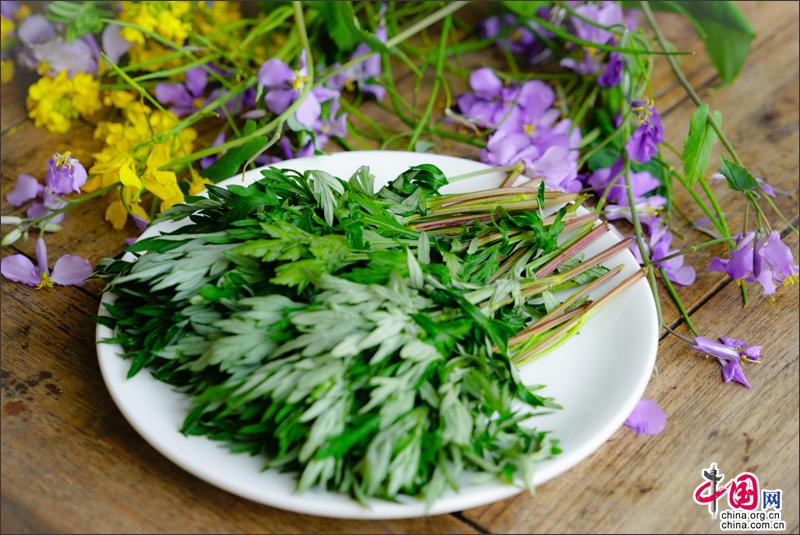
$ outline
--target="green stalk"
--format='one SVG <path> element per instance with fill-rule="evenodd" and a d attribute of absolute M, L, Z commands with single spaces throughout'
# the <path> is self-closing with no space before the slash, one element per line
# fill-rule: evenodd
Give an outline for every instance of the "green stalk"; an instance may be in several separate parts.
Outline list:
<path fill-rule="evenodd" d="M 64 213 L 74 206 L 103 195 L 122 186 L 120 182 L 116 182 L 114 183 L 77 198 L 65 200 L 67 204 L 63 207 L 52 211 L 38 218 L 26 222 L 24 228 L 41 225 L 55 216 Z"/>
<path fill-rule="evenodd" d="M 448 4 L 443 8 L 438 10 L 399 33 L 392 38 L 387 40 L 386 47 L 390 49 L 421 31 L 465 6 L 469 2 L 465 1 L 456 1 Z M 346 62 L 336 69 L 329 70 L 316 82 L 320 84 L 362 62 L 372 56 L 378 54 L 375 50 Z"/>
<path fill-rule="evenodd" d="M 435 104 L 442 78 L 442 68 L 444 57 L 444 50 L 447 39 L 452 23 L 452 16 L 447 16 L 444 20 L 439 43 L 438 54 L 435 70 L 435 76 L 427 104 L 421 119 L 414 130 L 408 145 L 408 150 L 414 150 L 419 137 L 429 121 L 433 108 Z"/>
<path fill-rule="evenodd" d="M 358 107 L 354 106 L 345 99 L 343 98 L 339 100 L 341 107 L 349 114 L 358 119 L 363 123 L 371 128 L 378 134 L 381 136 L 381 141 L 385 140 L 389 135 L 380 124 L 360 111 Z"/>
<path fill-rule="evenodd" d="M 667 60 L 673 73 L 680 84 L 684 89 L 697 107 L 703 106 L 703 102 L 685 76 L 673 55 L 667 54 Z M 640 1 L 640 4 L 647 20 L 654 32 L 661 49 L 666 53 L 669 47 L 653 14 L 647 1 Z M 723 145 L 736 163 L 744 167 L 742 162 L 731 143 L 722 131 L 720 126 L 712 114 L 708 114 L 707 120 L 709 124 L 715 132 Z"/>
<path fill-rule="evenodd" d="M 104 52 L 101 52 L 101 56 L 111 68 L 115 72 L 145 99 L 152 103 L 154 107 L 161 111 L 164 111 L 163 106 L 132 78 L 128 74 L 123 71 L 113 62 L 110 59 Z"/>
<path fill-rule="evenodd" d="M 689 328 L 695 336 L 701 336 L 692 322 L 690 317 L 665 271 L 663 267 L 658 269 L 663 284 L 666 288 L 668 293 L 679 310 L 681 315 Z"/>
<path fill-rule="evenodd" d="M 588 41 L 575 36 L 560 27 L 556 26 L 546 20 L 532 14 L 526 19 L 526 24 L 530 30 L 535 31 L 535 29 L 529 22 L 534 21 L 539 25 L 565 40 L 587 47 L 612 52 L 620 52 L 635 55 L 665 55 L 669 57 L 680 55 L 694 55 L 694 52 L 672 51 L 663 50 L 659 51 L 645 49 L 629 48 L 615 46 Z"/>
<path fill-rule="evenodd" d="M 162 167 L 162 169 L 174 168 L 210 155 L 215 154 L 246 143 L 251 139 L 261 136 L 273 130 L 291 116 L 302 103 L 310 92 L 314 84 L 314 68 L 313 59 L 304 21 L 301 3 L 299 0 L 295 0 L 293 4 L 295 15 L 296 24 L 299 31 L 301 42 L 306 53 L 307 66 L 309 79 L 304 85 L 300 95 L 285 111 L 262 127 L 257 129 L 250 134 L 230 141 L 221 145 L 205 149 L 184 157 L 176 159 Z"/>
<path fill-rule="evenodd" d="M 667 59 L 671 69 L 677 80 L 687 93 L 698 108 L 704 104 L 682 71 L 674 57 L 668 55 Z M 738 165 L 745 167 L 733 146 L 712 114 L 708 114 L 707 121 L 717 135 L 719 140 L 729 154 Z M 654 32 L 657 40 L 663 51 L 667 51 L 668 47 L 667 43 L 655 18 L 647 2 L 642 0 L 640 4 L 647 20 Z M 743 304 L 743 306 L 747 306 L 747 291 L 745 285 L 740 285 Z M 728 224 L 721 222 L 726 229 Z M 710 191 L 706 185 L 703 190 Z M 711 204 L 716 204 L 715 198 Z"/>
<path fill-rule="evenodd" d="M 729 237 L 716 238 L 702 243 L 688 246 L 666 256 L 655 259 L 652 261 L 659 263 L 681 256 L 692 253 L 719 243 L 726 243 L 735 242 L 737 238 Z"/>
<path fill-rule="evenodd" d="M 627 151 L 623 151 L 624 169 L 624 173 L 626 188 L 631 214 L 631 220 L 633 224 L 636 241 L 638 248 L 646 270 L 646 275 L 652 291 L 658 319 L 658 327 L 660 331 L 663 324 L 663 320 L 660 301 L 653 268 L 643 241 L 643 233 L 641 225 L 635 205 L 635 201 L 630 181 L 630 161 L 628 157 Z M 626 137 L 628 137 L 629 132 L 626 132 Z"/>
<path fill-rule="evenodd" d="M 191 60 L 196 60 L 195 56 L 189 51 L 179 46 L 158 34 L 154 32 L 145 29 L 138 25 L 115 19 L 101 18 L 100 21 L 106 24 L 112 24 L 137 30 L 165 46 L 173 50 L 179 51 L 181 54 Z M 215 79 L 227 87 L 229 86 L 229 82 L 215 71 L 206 65 L 201 67 Z"/>

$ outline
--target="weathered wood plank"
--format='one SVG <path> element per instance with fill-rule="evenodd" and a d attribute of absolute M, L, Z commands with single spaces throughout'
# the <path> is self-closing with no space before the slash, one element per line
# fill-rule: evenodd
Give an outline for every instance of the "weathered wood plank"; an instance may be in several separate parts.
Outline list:
<path fill-rule="evenodd" d="M 759 477 L 763 488 L 782 488 L 785 496 L 783 514 L 789 533 L 798 529 L 798 503 L 788 497 L 798 494 L 798 330 L 798 293 L 794 287 L 783 289 L 774 302 L 754 292 L 751 307 L 742 310 L 736 286 L 729 283 L 692 317 L 708 337 L 729 336 L 763 344 L 763 363 L 745 366 L 752 391 L 735 384 L 722 384 L 718 364 L 689 349 L 685 343 L 670 336 L 661 343 L 657 371 L 643 398 L 657 400 L 669 417 L 666 430 L 659 437 L 639 437 L 623 426 L 597 452 L 562 476 L 539 487 L 535 498 L 525 494 L 484 507 L 465 511 L 465 516 L 495 533 L 559 532 L 717 532 L 719 524 L 712 521 L 705 509 L 693 503 L 692 492 L 701 482 L 699 471 L 715 461 L 728 479 L 743 471 L 752 471 Z M 790 241 L 796 251 L 797 237 Z"/>

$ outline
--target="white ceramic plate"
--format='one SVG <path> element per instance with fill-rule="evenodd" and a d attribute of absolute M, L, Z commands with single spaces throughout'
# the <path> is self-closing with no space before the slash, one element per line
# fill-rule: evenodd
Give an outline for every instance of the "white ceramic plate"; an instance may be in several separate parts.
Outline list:
<path fill-rule="evenodd" d="M 547 384 L 543 393 L 554 398 L 564 409 L 536 419 L 537 428 L 551 431 L 559 440 L 563 453 L 538 465 L 533 483 L 538 485 L 568 470 L 603 444 L 624 421 L 642 395 L 654 366 L 658 340 L 655 308 L 646 280 L 641 280 L 608 303 L 582 327 L 580 333 L 543 358 L 523 367 L 522 377 L 526 384 Z M 332 517 L 369 519 L 414 517 L 463 510 L 512 496 L 521 491 L 518 487 L 496 483 L 463 486 L 459 492 L 445 494 L 428 511 L 422 502 L 410 499 L 401 504 L 375 500 L 367 509 L 345 495 L 317 489 L 301 494 L 295 492 L 293 475 L 261 470 L 264 459 L 227 451 L 221 444 L 202 437 L 186 437 L 178 431 L 190 405 L 187 399 L 143 370 L 131 380 L 125 378 L 130 363 L 122 358 L 120 346 L 99 343 L 113 334 L 107 327 L 97 326 L 99 364 L 106 384 L 114 400 L 131 425 L 155 448 L 176 464 L 200 478 L 230 492 L 263 504 L 302 513 Z M 425 163 L 435 164 L 449 177 L 484 169 L 485 165 L 474 161 L 452 157 L 408 152 L 367 151 L 334 154 L 286 161 L 276 166 L 298 170 L 321 169 L 346 180 L 360 165 L 368 165 L 376 177 L 376 187 L 380 187 L 410 166 Z M 498 172 L 460 181 L 446 187 L 445 192 L 464 192 L 499 186 L 503 178 Z M 606 264 L 610 266 L 625 263 L 624 272 L 598 291 L 603 292 L 639 268 L 633 257 L 626 249 Z M 619 234 L 611 231 L 588 248 L 587 253 L 592 255 L 620 240 Z M 262 177 L 258 169 L 225 181 L 220 185 L 249 184 Z M 143 237 L 179 227 L 178 223 L 149 227 Z M 112 297 L 105 294 L 103 301 L 108 302 Z"/>

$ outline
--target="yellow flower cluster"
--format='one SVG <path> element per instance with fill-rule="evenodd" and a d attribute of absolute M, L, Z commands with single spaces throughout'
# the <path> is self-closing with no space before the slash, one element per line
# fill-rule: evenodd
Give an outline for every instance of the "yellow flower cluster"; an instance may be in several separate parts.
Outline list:
<path fill-rule="evenodd" d="M 241 39 L 241 35 L 235 31 L 231 31 L 231 23 L 237 20 L 241 19 L 241 14 L 239 2 L 225 1 L 215 1 L 209 6 L 204 2 L 198 3 L 198 8 L 195 12 L 195 16 L 193 24 L 193 29 L 199 34 L 208 38 L 210 42 L 221 46 L 230 45 Z"/>
<path fill-rule="evenodd" d="M 77 73 L 71 79 L 66 71 L 62 71 L 55 78 L 45 74 L 35 83 L 28 88 L 27 105 L 30 117 L 34 120 L 37 127 L 43 126 L 52 132 L 59 133 L 65 133 L 69 131 L 73 120 L 81 116 L 88 116 L 101 108 L 99 84 L 89 73 Z"/>
<path fill-rule="evenodd" d="M 106 143 L 101 151 L 94 154 L 95 162 L 90 170 L 91 178 L 83 188 L 88 192 L 120 182 L 122 186 L 116 199 L 109 206 L 106 212 L 106 218 L 116 229 L 124 226 L 129 214 L 136 215 L 147 220 L 147 214 L 140 204 L 140 195 L 147 190 L 160 200 L 160 207 L 162 211 L 184 200 L 175 172 L 158 170 L 161 166 L 173 160 L 191 153 L 196 134 L 192 128 L 186 128 L 159 143 L 155 139 L 171 130 L 178 122 L 178 118 L 170 111 L 153 110 L 137 100 L 133 94 L 114 90 L 106 97 L 105 104 L 119 109 L 123 119 L 119 122 L 101 121 L 93 135 Z M 193 177 L 190 192 L 197 187 L 194 183 L 197 179 Z"/>
<path fill-rule="evenodd" d="M 15 72 L 15 66 L 13 60 L 7 59 L 2 59 L 0 62 L 0 83 L 4 84 L 12 80 Z"/>
<path fill-rule="evenodd" d="M 183 46 L 192 28 L 191 24 L 187 19 L 193 2 L 173 1 L 164 2 L 160 1 L 148 1 L 140 2 L 122 1 L 121 6 L 121 12 L 119 19 L 142 28 L 122 27 L 121 36 L 134 44 L 129 51 L 130 63 L 139 63 L 154 59 L 169 52 L 165 47 L 146 35 L 142 30 L 154 33 L 168 40 L 178 47 Z M 155 63 L 148 67 L 144 65 L 143 70 L 157 70 L 163 66 Z"/>

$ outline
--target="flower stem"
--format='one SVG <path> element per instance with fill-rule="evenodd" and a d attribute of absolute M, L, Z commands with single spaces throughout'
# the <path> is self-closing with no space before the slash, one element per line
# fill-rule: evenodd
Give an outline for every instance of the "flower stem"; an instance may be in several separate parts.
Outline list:
<path fill-rule="evenodd" d="M 657 314 L 659 330 L 663 324 L 663 320 L 658 290 L 654 274 L 654 270 L 643 242 L 643 233 L 641 225 L 635 205 L 635 201 L 630 180 L 630 162 L 627 151 L 623 151 L 625 184 L 631 213 L 631 220 L 633 224 L 636 241 L 640 254 L 644 264 L 648 281 L 650 285 L 653 296 Z"/>
<path fill-rule="evenodd" d="M 421 119 L 416 126 L 407 147 L 409 151 L 414 150 L 420 135 L 428 123 L 435 104 L 442 78 L 442 68 L 443 64 L 445 47 L 450 29 L 452 25 L 452 17 L 448 15 L 444 20 L 439 43 L 437 59 L 435 67 L 435 77 L 432 86 L 430 95 Z"/>
<path fill-rule="evenodd" d="M 651 259 L 653 263 L 659 263 L 697 251 L 704 248 L 717 244 L 735 242 L 736 238 L 729 236 L 714 239 L 698 244 L 687 246 L 666 256 L 655 259 Z"/>
<path fill-rule="evenodd" d="M 438 10 L 394 36 L 386 42 L 386 47 L 390 49 L 414 35 L 468 4 L 468 1 L 456 1 L 450 3 L 443 8 Z M 341 65 L 340 67 L 327 71 L 324 75 L 320 77 L 317 83 L 321 84 L 341 73 L 379 53 L 376 51 L 370 51 Z"/>
<path fill-rule="evenodd" d="M 675 58 L 671 55 L 667 55 L 667 60 L 673 73 L 680 84 L 685 90 L 697 107 L 702 106 L 703 102 L 683 73 Z M 716 133 L 722 144 L 736 163 L 744 167 L 742 162 L 731 143 L 725 135 L 713 115 L 709 113 L 707 119 L 708 123 Z M 667 53 L 669 47 L 647 1 L 640 1 L 643 11 L 650 25 L 654 31 L 657 40 L 662 50 Z"/>
<path fill-rule="evenodd" d="M 306 61 L 309 78 L 303 87 L 300 95 L 285 111 L 262 127 L 257 129 L 250 134 L 217 146 L 208 148 L 178 159 L 164 165 L 161 169 L 170 169 L 199 159 L 246 143 L 250 140 L 263 135 L 273 130 L 283 123 L 297 110 L 311 90 L 314 84 L 314 65 L 302 10 L 302 6 L 300 0 L 295 0 L 293 4 L 296 25 L 300 36 L 301 43 L 306 53 Z"/>
<path fill-rule="evenodd" d="M 679 310 L 688 327 L 695 336 L 699 336 L 699 333 L 692 322 L 689 315 L 681 301 L 674 287 L 668 277 L 664 269 L 665 268 L 659 268 L 659 274 L 664 285 L 668 293 Z"/>

